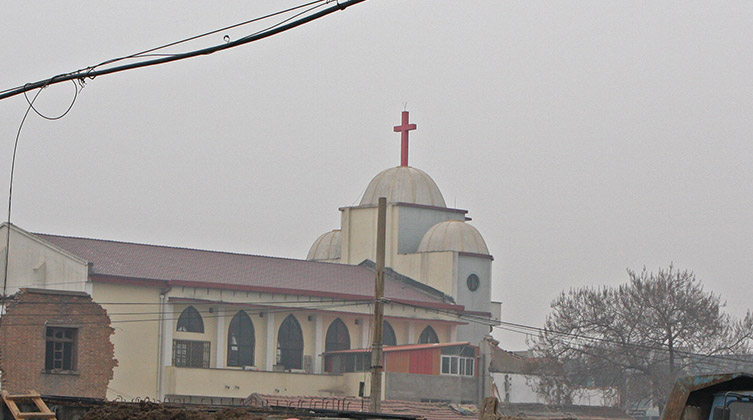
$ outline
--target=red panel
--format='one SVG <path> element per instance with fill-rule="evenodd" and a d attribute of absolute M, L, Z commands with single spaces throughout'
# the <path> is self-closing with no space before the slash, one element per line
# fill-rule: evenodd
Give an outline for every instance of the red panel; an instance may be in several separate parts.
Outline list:
<path fill-rule="evenodd" d="M 409 373 L 420 374 L 433 374 L 436 369 L 434 369 L 435 353 L 438 353 L 439 349 L 428 349 L 424 350 L 414 351 L 410 352 L 410 362 Z"/>

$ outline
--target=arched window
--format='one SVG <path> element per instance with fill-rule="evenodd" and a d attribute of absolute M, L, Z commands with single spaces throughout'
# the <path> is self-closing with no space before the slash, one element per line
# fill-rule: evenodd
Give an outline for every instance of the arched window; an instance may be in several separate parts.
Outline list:
<path fill-rule="evenodd" d="M 439 340 L 437 334 L 431 326 L 427 326 L 422 332 L 419 337 L 418 344 L 422 344 L 439 343 Z"/>
<path fill-rule="evenodd" d="M 232 319 L 228 331 L 227 360 L 227 366 L 254 366 L 255 337 L 255 332 L 253 324 L 249 316 L 243 311 L 238 311 Z"/>
<path fill-rule="evenodd" d="M 296 318 L 291 314 L 286 317 L 279 328 L 277 344 L 277 364 L 283 366 L 285 370 L 294 369 L 301 369 L 302 365 L 303 347 L 303 337 L 300 325 Z"/>
<path fill-rule="evenodd" d="M 390 324 L 385 320 L 383 323 L 383 346 L 396 346 L 397 344 L 396 336 L 394 330 Z"/>
<path fill-rule="evenodd" d="M 188 307 L 184 309 L 179 317 L 177 322 L 177 326 L 176 330 L 183 332 L 189 332 L 204 333 L 204 327 L 202 318 L 198 311 L 192 306 L 188 306 Z"/>
<path fill-rule="evenodd" d="M 336 318 L 330 325 L 327 331 L 325 342 L 325 352 L 342 350 L 346 350 L 350 349 L 350 338 L 348 329 L 344 323 L 340 318 Z"/>

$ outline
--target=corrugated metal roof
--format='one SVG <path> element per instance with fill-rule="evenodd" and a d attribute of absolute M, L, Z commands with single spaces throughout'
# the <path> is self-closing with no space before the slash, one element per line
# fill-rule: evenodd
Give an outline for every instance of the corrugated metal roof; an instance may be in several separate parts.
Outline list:
<path fill-rule="evenodd" d="M 348 296 L 352 298 L 373 298 L 375 272 L 369 267 L 213 251 L 102 240 L 41 234 L 34 235 L 91 263 L 92 277 L 99 275 L 131 279 L 157 280 L 199 284 L 211 287 L 237 287 L 250 286 L 278 290 L 283 293 Z M 397 302 L 418 302 L 434 307 L 439 305 L 462 311 L 462 306 L 449 304 L 441 292 L 422 290 L 395 276 L 386 275 L 385 280 L 385 297 Z"/>

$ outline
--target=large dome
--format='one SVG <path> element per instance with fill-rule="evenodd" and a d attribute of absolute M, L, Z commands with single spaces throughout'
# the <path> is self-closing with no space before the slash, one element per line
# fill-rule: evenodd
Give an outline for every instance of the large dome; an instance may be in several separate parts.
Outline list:
<path fill-rule="evenodd" d="M 460 220 L 451 220 L 439 223 L 430 228 L 423 237 L 418 248 L 418 252 L 449 251 L 454 251 L 488 255 L 490 254 L 484 240 L 476 228 Z"/>
<path fill-rule="evenodd" d="M 365 191 L 360 204 L 361 206 L 372 205 L 377 205 L 379 197 L 386 197 L 389 203 L 403 202 L 438 207 L 447 207 L 439 189 L 429 175 L 419 169 L 407 166 L 398 166 L 381 172 L 373 178 Z"/>
<path fill-rule="evenodd" d="M 311 247 L 306 258 L 307 260 L 318 261 L 339 261 L 341 257 L 341 230 L 333 230 L 323 234 L 317 238 Z"/>

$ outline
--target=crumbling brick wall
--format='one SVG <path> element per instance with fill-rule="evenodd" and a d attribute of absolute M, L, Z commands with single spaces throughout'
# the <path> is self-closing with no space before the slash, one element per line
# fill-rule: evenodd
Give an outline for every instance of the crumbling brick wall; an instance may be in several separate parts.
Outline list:
<path fill-rule="evenodd" d="M 44 395 L 78 396 L 82 397 L 105 398 L 108 384 L 113 376 L 113 370 L 117 363 L 114 357 L 114 347 L 109 337 L 114 333 L 107 312 L 86 293 L 35 289 L 23 289 L 7 300 L 5 314 L 0 317 L 0 365 L 2 389 L 14 393 L 24 393 L 32 389 Z M 49 369 L 51 346 L 48 335 L 51 327 L 72 330 L 75 337 L 75 348 L 72 352 L 75 361 L 71 369 Z M 68 360 L 66 367 L 71 367 Z"/>

